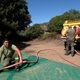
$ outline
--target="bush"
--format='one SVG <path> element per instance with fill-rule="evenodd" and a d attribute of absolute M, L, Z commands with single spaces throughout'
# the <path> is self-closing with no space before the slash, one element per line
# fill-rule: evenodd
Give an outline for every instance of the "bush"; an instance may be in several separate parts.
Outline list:
<path fill-rule="evenodd" d="M 54 32 L 55 33 L 51 32 L 46 32 L 39 38 L 42 39 L 55 39 L 56 37 L 56 33 Z"/>
<path fill-rule="evenodd" d="M 26 30 L 26 36 L 27 40 L 29 40 L 37 38 L 43 34 L 44 32 L 41 27 L 38 27 L 34 26 L 29 28 Z"/>

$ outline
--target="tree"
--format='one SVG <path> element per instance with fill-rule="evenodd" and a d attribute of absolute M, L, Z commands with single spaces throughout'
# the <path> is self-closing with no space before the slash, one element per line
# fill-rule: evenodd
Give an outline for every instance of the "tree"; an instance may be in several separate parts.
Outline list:
<path fill-rule="evenodd" d="M 40 24 L 34 24 L 34 25 L 28 28 L 26 32 L 27 39 L 32 39 L 37 38 L 43 34 L 44 32 L 42 29 Z"/>
<path fill-rule="evenodd" d="M 68 11 L 59 16 L 56 16 L 51 19 L 48 24 L 48 31 L 51 32 L 55 32 L 60 33 L 62 29 L 63 25 L 63 23 L 67 20 L 76 20 L 80 19 L 80 11 L 74 10 L 72 9 Z"/>
<path fill-rule="evenodd" d="M 26 0 L 0 0 L 0 31 L 2 34 L 2 36 L 9 36 L 14 35 L 13 37 L 15 38 L 15 34 L 17 34 L 17 30 L 18 31 L 26 29 L 24 28 L 27 27 L 28 23 L 29 25 L 31 21 L 31 17 L 28 11 L 27 3 Z"/>

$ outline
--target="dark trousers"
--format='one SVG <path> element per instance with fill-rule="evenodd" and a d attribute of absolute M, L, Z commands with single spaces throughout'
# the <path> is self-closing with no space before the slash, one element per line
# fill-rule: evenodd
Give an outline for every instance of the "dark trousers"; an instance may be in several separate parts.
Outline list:
<path fill-rule="evenodd" d="M 66 53 L 71 53 L 73 56 L 74 52 L 74 41 L 68 40 L 66 40 Z"/>

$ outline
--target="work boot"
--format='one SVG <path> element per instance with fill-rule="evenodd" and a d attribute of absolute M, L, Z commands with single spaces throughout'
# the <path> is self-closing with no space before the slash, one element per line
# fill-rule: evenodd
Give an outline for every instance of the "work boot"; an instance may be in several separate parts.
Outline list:
<path fill-rule="evenodd" d="M 71 52 L 72 51 L 66 51 L 65 55 L 69 55 Z"/>
<path fill-rule="evenodd" d="M 74 53 L 72 50 L 71 54 L 72 58 L 75 54 L 75 50 Z"/>
<path fill-rule="evenodd" d="M 75 54 L 71 54 L 72 58 L 74 55 Z"/>

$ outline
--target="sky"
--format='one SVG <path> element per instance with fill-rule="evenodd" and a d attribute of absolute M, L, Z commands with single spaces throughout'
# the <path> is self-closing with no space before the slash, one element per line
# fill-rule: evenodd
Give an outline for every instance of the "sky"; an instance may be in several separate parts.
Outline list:
<path fill-rule="evenodd" d="M 32 24 L 31 22 L 32 25 L 38 23 L 42 23 L 47 22 L 53 18 L 53 17 L 58 16 L 62 14 L 67 11 L 72 10 L 70 9 L 80 10 L 80 0 L 27 0 L 28 2 L 28 10 L 31 16 Z"/>

